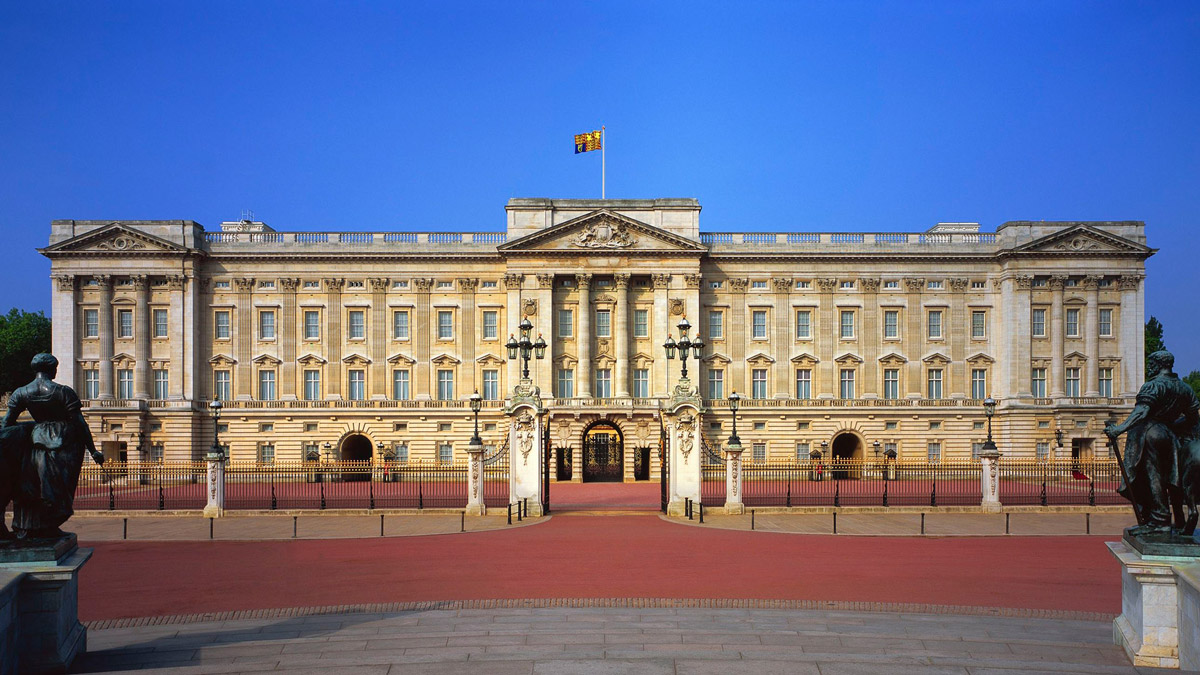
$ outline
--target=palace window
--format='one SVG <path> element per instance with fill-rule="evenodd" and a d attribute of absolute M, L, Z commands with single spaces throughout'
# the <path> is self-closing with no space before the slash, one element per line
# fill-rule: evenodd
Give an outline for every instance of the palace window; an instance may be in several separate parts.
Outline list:
<path fill-rule="evenodd" d="M 1046 398 L 1046 368 L 1032 368 L 1031 373 L 1031 392 L 1033 397 L 1038 398 Z"/>
<path fill-rule="evenodd" d="M 573 310 L 569 309 L 560 309 L 558 312 L 558 337 L 564 339 L 573 337 Z"/>
<path fill-rule="evenodd" d="M 723 286 L 723 281 L 710 281 L 710 289 L 721 289 Z"/>
<path fill-rule="evenodd" d="M 396 463 L 407 463 L 409 460 L 409 448 L 406 442 L 397 442 L 393 444 L 393 451 Z"/>
<path fill-rule="evenodd" d="M 454 374 L 452 370 L 444 369 L 437 372 L 438 400 L 454 400 Z"/>
<path fill-rule="evenodd" d="M 122 399 L 129 399 L 133 398 L 133 373 L 132 369 L 120 369 L 117 371 L 118 377 L 118 385 L 117 398 Z"/>
<path fill-rule="evenodd" d="M 840 372 L 839 390 L 840 398 L 845 399 L 851 399 L 855 398 L 855 369 L 841 369 Z"/>
<path fill-rule="evenodd" d="M 98 310 L 89 308 L 84 310 L 84 332 L 83 337 L 88 338 L 95 338 L 99 336 Z"/>
<path fill-rule="evenodd" d="M 881 286 L 885 289 L 899 289 L 899 280 L 884 280 Z"/>
<path fill-rule="evenodd" d="M 801 310 L 796 312 L 796 335 L 797 339 L 807 339 L 811 337 L 811 311 L 807 310 Z"/>
<path fill-rule="evenodd" d="M 258 448 L 258 462 L 268 464 L 274 462 L 275 456 L 275 447 L 273 443 L 261 443 Z"/>
<path fill-rule="evenodd" d="M 800 290 L 809 289 L 811 288 L 811 282 L 806 280 L 801 280 L 795 282 L 795 288 Z"/>
<path fill-rule="evenodd" d="M 940 290 L 944 288 L 943 281 L 937 280 L 931 280 L 927 282 L 927 289 L 932 290 Z"/>
<path fill-rule="evenodd" d="M 305 461 L 318 461 L 320 456 L 320 449 L 318 443 L 305 443 L 303 446 L 303 456 Z"/>
<path fill-rule="evenodd" d="M 215 330 L 214 337 L 218 340 L 228 340 L 230 337 L 230 312 L 223 310 L 214 312 L 214 322 Z"/>
<path fill-rule="evenodd" d="M 437 311 L 438 329 L 438 339 L 453 339 L 453 311 Z"/>
<path fill-rule="evenodd" d="M 480 287 L 486 289 L 494 289 L 498 288 L 498 282 L 493 280 L 489 281 L 486 280 L 481 282 Z"/>
<path fill-rule="evenodd" d="M 365 311 L 361 310 L 351 310 L 348 315 L 348 338 L 352 340 L 360 340 L 365 339 Z"/>
<path fill-rule="evenodd" d="M 303 394 L 304 400 L 314 401 L 321 399 L 321 374 L 319 370 L 304 370 L 304 389 Z"/>
<path fill-rule="evenodd" d="M 1080 312 L 1078 308 L 1070 308 L 1066 310 L 1065 322 L 1066 320 L 1066 336 L 1071 337 L 1079 337 L 1079 318 Z"/>
<path fill-rule="evenodd" d="M 408 310 L 393 311 L 393 340 L 408 340 L 410 336 L 410 319 Z"/>
<path fill-rule="evenodd" d="M 893 368 L 884 369 L 883 384 L 883 399 L 895 400 L 899 398 L 899 369 Z"/>
<path fill-rule="evenodd" d="M 264 310 L 259 313 L 259 340 L 275 340 L 275 312 L 272 310 Z"/>
<path fill-rule="evenodd" d="M 305 289 L 320 289 L 320 281 L 316 280 L 306 280 L 302 282 L 302 287 Z M 399 284 L 403 282 L 395 282 Z"/>
<path fill-rule="evenodd" d="M 754 310 L 752 314 L 753 339 L 767 339 L 767 311 L 763 310 Z"/>
<path fill-rule="evenodd" d="M 596 312 L 596 318 L 595 335 L 598 337 L 611 337 L 611 314 L 610 310 L 604 309 L 598 309 Z"/>
<path fill-rule="evenodd" d="M 762 442 L 757 442 L 752 444 L 752 460 L 758 462 L 762 462 L 766 460 L 766 444 Z"/>
<path fill-rule="evenodd" d="M 392 396 L 393 400 L 410 400 L 410 371 L 406 370 L 393 370 L 393 389 Z"/>
<path fill-rule="evenodd" d="M 986 369 L 977 369 L 971 369 L 971 398 L 978 400 L 987 399 L 987 373 Z"/>
<path fill-rule="evenodd" d="M 169 394 L 169 386 L 168 371 L 165 369 L 153 369 L 154 395 L 154 399 L 167 399 Z"/>
<path fill-rule="evenodd" d="M 118 311 L 118 338 L 133 338 L 133 314 L 132 310 L 127 310 L 123 309 Z"/>
<path fill-rule="evenodd" d="M 1112 316 L 1113 310 L 1110 308 L 1103 308 L 1099 310 L 1099 335 L 1102 337 L 1112 337 Z"/>
<path fill-rule="evenodd" d="M 929 399 L 941 399 L 943 395 L 943 370 L 939 368 L 937 369 L 929 369 L 927 378 L 928 382 L 927 393 Z"/>
<path fill-rule="evenodd" d="M 1043 308 L 1034 308 L 1032 311 L 1031 330 L 1032 337 L 1046 337 L 1046 310 Z"/>
<path fill-rule="evenodd" d="M 485 400 L 499 400 L 499 383 L 498 370 L 492 369 L 482 370 L 482 395 Z"/>
<path fill-rule="evenodd" d="M 595 370 L 595 379 L 594 383 L 595 393 L 595 397 L 603 399 L 607 398 L 611 398 L 611 369 L 605 368 L 600 368 Z"/>
<path fill-rule="evenodd" d="M 1066 368 L 1066 386 L 1065 395 L 1069 397 L 1080 397 L 1080 375 L 1081 369 L 1077 367 Z"/>
<path fill-rule="evenodd" d="M 848 290 L 853 289 L 855 285 L 854 281 L 841 281 L 840 284 L 840 288 L 844 290 Z"/>
<path fill-rule="evenodd" d="M 574 395 L 573 380 L 573 369 L 566 368 L 562 368 L 557 370 L 556 395 L 559 398 L 572 398 Z"/>
<path fill-rule="evenodd" d="M 99 370 L 86 370 L 84 373 L 84 399 L 95 399 L 99 397 Z"/>
<path fill-rule="evenodd" d="M 767 288 L 767 282 L 764 280 L 756 280 L 752 281 L 751 288 L 755 290 L 761 290 Z"/>
<path fill-rule="evenodd" d="M 307 310 L 303 312 L 304 326 L 304 340 L 320 340 L 320 315 L 318 311 L 312 310 Z"/>
<path fill-rule="evenodd" d="M 153 337 L 158 338 L 164 338 L 168 337 L 168 313 L 166 309 L 153 309 L 153 320 L 154 328 Z"/>
<path fill-rule="evenodd" d="M 436 289 L 452 289 L 454 284 L 453 285 L 453 281 L 445 280 L 440 280 L 436 282 Z"/>
<path fill-rule="evenodd" d="M 648 337 L 648 310 L 644 309 L 635 309 L 633 314 L 634 318 L 634 338 L 643 338 Z"/>
<path fill-rule="evenodd" d="M 796 378 L 795 397 L 798 399 L 810 399 L 812 394 L 812 369 L 798 369 L 796 372 Z"/>
<path fill-rule="evenodd" d="M 214 387 L 213 392 L 214 398 L 221 400 L 227 400 L 231 399 L 231 371 L 227 370 L 216 370 L 214 373 Z"/>
<path fill-rule="evenodd" d="M 768 397 L 767 390 L 767 369 L 752 369 L 752 390 L 751 394 L 753 399 L 765 399 Z"/>
<path fill-rule="evenodd" d="M 632 395 L 636 398 L 649 398 L 649 370 L 642 368 L 640 369 L 634 369 L 633 376 L 633 388 Z"/>
<path fill-rule="evenodd" d="M 898 423 L 895 421 L 885 421 L 885 430 L 894 430 L 898 428 Z"/>
<path fill-rule="evenodd" d="M 929 339 L 939 339 L 943 337 L 942 324 L 942 310 L 932 310 L 928 312 L 927 323 L 927 334 Z"/>
<path fill-rule="evenodd" d="M 441 463 L 451 463 L 453 460 L 453 446 L 449 443 L 443 443 L 439 445 L 438 460 Z"/>
<path fill-rule="evenodd" d="M 810 457 L 810 444 L 807 442 L 798 442 L 795 447 L 795 459 L 798 461 L 808 460 Z"/>
<path fill-rule="evenodd" d="M 708 399 L 720 399 L 725 397 L 724 390 L 724 369 L 709 368 L 708 373 Z"/>
<path fill-rule="evenodd" d="M 971 317 L 971 337 L 974 339 L 981 339 L 985 338 L 986 317 L 986 312 L 982 311 L 973 311 Z"/>
<path fill-rule="evenodd" d="M 884 338 L 897 338 L 899 334 L 898 328 L 899 326 L 899 321 L 898 317 L 899 313 L 897 310 L 888 310 L 884 312 Z"/>
<path fill-rule="evenodd" d="M 931 442 L 927 444 L 927 460 L 932 463 L 939 462 L 941 458 L 942 447 L 940 442 Z"/>
<path fill-rule="evenodd" d="M 276 400 L 276 372 L 273 370 L 259 370 L 259 400 L 268 401 Z"/>
<path fill-rule="evenodd" d="M 1049 459 L 1050 451 L 1050 443 L 1045 441 L 1036 443 L 1036 460 L 1041 461 L 1045 461 Z"/>
<path fill-rule="evenodd" d="M 1109 397 L 1113 397 L 1113 368 L 1099 368 L 1098 373 L 1098 391 L 1100 396 Z"/>
<path fill-rule="evenodd" d="M 894 442 L 888 442 L 884 444 L 884 450 L 886 455 L 890 457 L 898 457 L 898 444 Z"/>
<path fill-rule="evenodd" d="M 723 339 L 723 312 L 716 310 L 708 312 L 708 334 L 709 340 L 716 340 Z"/>
<path fill-rule="evenodd" d="M 493 310 L 485 310 L 483 313 L 483 339 L 498 339 L 498 312 Z"/>
<path fill-rule="evenodd" d="M 150 445 L 149 460 L 154 463 L 162 463 L 164 458 L 164 444 L 161 442 L 155 442 Z"/>
<path fill-rule="evenodd" d="M 971 283 L 971 289 L 981 290 L 986 288 L 986 281 L 978 280 L 972 280 Z"/>
<path fill-rule="evenodd" d="M 842 310 L 840 313 L 840 337 L 843 339 L 852 339 L 854 336 L 854 311 Z"/>

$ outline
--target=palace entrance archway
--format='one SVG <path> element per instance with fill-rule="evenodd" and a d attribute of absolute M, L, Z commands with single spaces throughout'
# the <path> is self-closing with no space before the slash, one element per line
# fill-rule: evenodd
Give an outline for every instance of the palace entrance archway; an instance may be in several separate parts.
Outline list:
<path fill-rule="evenodd" d="M 863 451 L 860 439 L 854 433 L 842 433 L 835 437 L 831 446 L 833 479 L 859 478 L 861 471 L 860 462 L 863 458 Z"/>
<path fill-rule="evenodd" d="M 610 422 L 601 420 L 590 425 L 585 429 L 583 436 L 583 455 L 582 478 L 583 482 L 622 482 L 624 477 L 624 465 L 623 438 L 619 428 Z"/>
<path fill-rule="evenodd" d="M 346 437 L 340 444 L 338 458 L 342 461 L 369 462 L 372 458 L 372 443 L 368 438 L 360 434 L 353 434 Z M 343 480 L 349 481 L 356 480 L 370 480 L 370 474 L 361 470 L 356 471 L 348 471 L 343 473 Z"/>

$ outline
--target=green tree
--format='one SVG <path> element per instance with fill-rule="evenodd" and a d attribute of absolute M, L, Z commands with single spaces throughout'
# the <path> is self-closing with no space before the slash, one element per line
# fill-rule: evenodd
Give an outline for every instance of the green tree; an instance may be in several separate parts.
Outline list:
<path fill-rule="evenodd" d="M 1200 371 L 1196 370 L 1193 370 L 1181 379 L 1192 388 L 1198 397 L 1200 397 Z"/>
<path fill-rule="evenodd" d="M 1162 323 L 1152 315 L 1145 325 L 1144 336 L 1145 355 L 1147 359 L 1146 368 L 1147 377 L 1153 376 L 1149 371 L 1148 357 L 1155 352 L 1166 349 L 1164 338 L 1164 329 Z"/>
<path fill-rule="evenodd" d="M 34 354 L 51 351 L 51 321 L 41 312 L 32 313 L 14 308 L 6 315 L 0 316 L 0 392 L 7 393 L 29 382 L 33 375 L 30 364 Z"/>

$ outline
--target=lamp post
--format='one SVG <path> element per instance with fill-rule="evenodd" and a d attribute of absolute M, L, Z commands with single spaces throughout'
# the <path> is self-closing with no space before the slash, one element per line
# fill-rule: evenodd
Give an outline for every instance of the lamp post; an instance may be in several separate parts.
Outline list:
<path fill-rule="evenodd" d="M 325 457 L 326 462 L 332 462 L 332 444 L 329 442 L 325 442 L 323 445 L 323 449 Z"/>
<path fill-rule="evenodd" d="M 695 359 L 700 360 L 705 343 L 698 334 L 694 340 L 687 337 L 691 327 L 685 316 L 677 326 L 681 336 L 678 342 L 674 341 L 669 334 L 663 346 L 666 352 L 667 359 L 673 359 L 678 348 L 681 362 L 681 380 L 687 380 L 687 367 L 686 363 L 689 356 L 689 349 Z"/>
<path fill-rule="evenodd" d="M 219 442 L 219 419 L 223 405 L 219 398 L 214 397 L 209 406 L 213 418 L 214 438 L 213 443 L 208 454 L 207 459 L 212 460 L 224 459 L 224 454 Z"/>
<path fill-rule="evenodd" d="M 741 445 L 737 432 L 737 413 L 741 397 L 734 390 L 728 398 L 730 409 L 732 413 L 732 433 L 728 440 L 728 445 L 740 447 Z"/>
<path fill-rule="evenodd" d="M 532 342 L 530 338 L 533 326 L 529 319 L 525 318 L 519 326 L 521 337 L 519 341 L 512 335 L 506 345 L 509 360 L 516 360 L 519 356 L 523 361 L 522 380 L 529 380 L 529 362 L 532 353 L 539 361 L 545 357 L 546 344 L 540 333 L 536 342 Z"/>
<path fill-rule="evenodd" d="M 469 446 L 483 446 L 482 438 L 479 435 L 478 419 L 482 404 L 482 397 L 476 389 L 469 397 L 470 407 L 474 416 L 474 430 L 473 435 L 469 441 Z"/>
<path fill-rule="evenodd" d="M 998 452 L 997 447 L 993 440 L 992 433 L 992 419 L 995 413 L 997 402 L 989 396 L 983 402 L 984 409 L 987 420 L 987 438 L 982 448 L 983 452 L 988 453 L 994 453 Z"/>

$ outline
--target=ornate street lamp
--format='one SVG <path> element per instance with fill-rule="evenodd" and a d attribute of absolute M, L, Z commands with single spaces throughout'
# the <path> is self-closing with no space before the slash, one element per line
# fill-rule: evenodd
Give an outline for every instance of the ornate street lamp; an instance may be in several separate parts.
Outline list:
<path fill-rule="evenodd" d="M 734 391 L 728 396 L 729 405 L 733 419 L 732 433 L 728 440 L 729 446 L 734 446 L 741 447 L 740 438 L 738 437 L 736 425 L 737 419 L 737 413 L 741 396 Z"/>
<path fill-rule="evenodd" d="M 686 363 L 689 357 L 689 352 L 698 361 L 701 357 L 705 344 L 698 334 L 693 341 L 687 335 L 691 327 L 685 316 L 677 326 L 681 336 L 678 342 L 674 341 L 669 334 L 663 346 L 666 352 L 667 359 L 674 359 L 677 348 L 681 362 L 681 379 L 687 379 L 687 367 Z"/>
<path fill-rule="evenodd" d="M 983 402 L 984 409 L 987 420 L 987 438 L 982 448 L 984 453 L 997 453 L 997 447 L 993 440 L 992 433 L 992 419 L 995 413 L 997 402 L 989 396 Z"/>
<path fill-rule="evenodd" d="M 209 406 L 213 418 L 214 432 L 214 440 L 208 455 L 208 460 L 224 459 L 224 453 L 219 442 L 219 419 L 223 405 L 219 398 L 214 397 Z"/>
<path fill-rule="evenodd" d="M 324 442 L 323 447 L 326 462 L 332 461 L 332 456 L 333 452 L 332 449 L 333 445 L 329 442 Z"/>
<path fill-rule="evenodd" d="M 478 420 L 479 413 L 482 407 L 482 397 L 476 389 L 469 397 L 470 407 L 474 415 L 474 431 L 473 435 L 469 441 L 469 445 L 478 447 L 483 445 L 482 439 L 479 435 Z"/>
<path fill-rule="evenodd" d="M 1063 431 L 1060 429 L 1056 429 L 1055 434 L 1056 444 L 1058 448 L 1063 448 Z"/>
<path fill-rule="evenodd" d="M 530 338 L 533 325 L 526 317 L 519 326 L 521 337 L 519 341 L 512 335 L 506 345 L 509 360 L 516 360 L 519 356 L 523 361 L 523 372 L 522 379 L 529 380 L 529 370 L 528 366 L 531 355 L 540 361 L 545 355 L 546 343 L 540 333 L 536 342 L 532 342 Z"/>
<path fill-rule="evenodd" d="M 880 441 L 874 440 L 872 444 L 874 456 L 876 461 L 878 461 L 880 453 L 881 445 Z"/>

